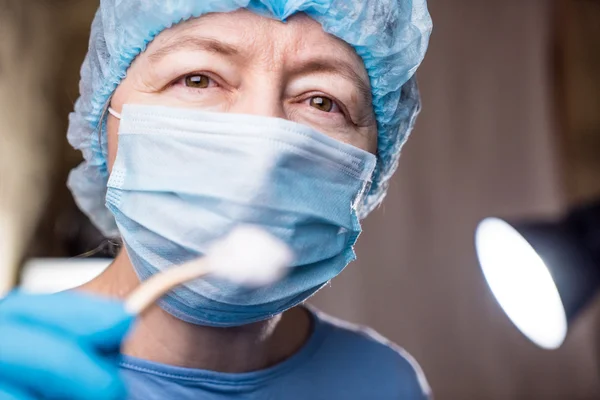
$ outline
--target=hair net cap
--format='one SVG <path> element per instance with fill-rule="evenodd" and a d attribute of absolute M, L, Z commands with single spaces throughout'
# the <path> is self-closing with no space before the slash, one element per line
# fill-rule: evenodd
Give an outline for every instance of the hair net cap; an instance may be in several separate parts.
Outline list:
<path fill-rule="evenodd" d="M 298 12 L 304 12 L 321 24 L 324 30 L 352 45 L 363 60 L 371 81 L 374 109 L 378 125 L 378 164 L 371 188 L 361 212 L 364 217 L 381 202 L 387 190 L 389 179 L 397 168 L 400 151 L 410 132 L 420 108 L 420 99 L 414 75 L 426 52 L 432 25 L 425 0 L 102 0 L 92 25 L 89 50 L 81 70 L 80 96 L 70 117 L 68 139 L 73 147 L 82 151 L 85 161 L 70 173 L 68 184 L 78 205 L 106 236 L 119 236 L 113 216 L 105 206 L 106 186 L 108 178 L 106 133 L 101 120 L 111 95 L 124 77 L 132 62 L 161 31 L 177 23 L 211 12 L 229 12 L 241 8 L 247 8 L 260 14 L 283 20 Z"/>

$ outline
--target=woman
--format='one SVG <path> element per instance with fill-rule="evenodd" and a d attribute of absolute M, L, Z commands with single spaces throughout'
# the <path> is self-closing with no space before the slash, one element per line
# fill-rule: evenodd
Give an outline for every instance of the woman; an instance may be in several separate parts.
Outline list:
<path fill-rule="evenodd" d="M 86 162 L 72 173 L 68 183 L 80 207 L 107 236 L 123 238 L 123 249 L 106 272 L 76 292 L 36 297 L 15 293 L 3 301 L 0 364 L 0 389 L 10 398 L 118 398 L 149 399 L 423 399 L 430 391 L 416 363 L 406 354 L 368 329 L 350 326 L 301 305 L 354 259 L 353 245 L 360 231 L 359 221 L 380 203 L 418 109 L 418 94 L 413 75 L 424 54 L 431 26 L 424 0 L 314 1 L 104 0 L 93 24 L 90 49 L 82 70 L 81 96 L 70 119 L 69 140 L 83 152 Z M 289 244 L 296 258 L 286 278 L 271 286 L 250 291 L 223 281 L 201 278 L 169 293 L 127 333 L 132 323 L 120 302 L 143 280 L 165 269 L 204 254 L 206 244 L 223 236 L 240 222 L 258 225 Z M 114 357 L 120 346 L 123 356 Z"/>

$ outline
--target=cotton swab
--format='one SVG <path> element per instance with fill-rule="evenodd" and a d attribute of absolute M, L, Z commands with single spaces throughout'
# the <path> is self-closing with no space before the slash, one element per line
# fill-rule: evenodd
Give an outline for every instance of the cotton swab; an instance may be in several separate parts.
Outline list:
<path fill-rule="evenodd" d="M 184 283 L 210 274 L 216 277 L 226 279 L 240 285 L 255 287 L 267 285 L 280 279 L 285 274 L 285 267 L 289 266 L 292 260 L 292 253 L 287 245 L 261 229 L 251 226 L 240 226 L 232 231 L 227 237 L 214 243 L 206 252 L 206 256 L 167 270 L 150 278 L 140 285 L 128 298 L 124 307 L 133 315 L 141 314 L 158 299 L 175 287 Z"/>

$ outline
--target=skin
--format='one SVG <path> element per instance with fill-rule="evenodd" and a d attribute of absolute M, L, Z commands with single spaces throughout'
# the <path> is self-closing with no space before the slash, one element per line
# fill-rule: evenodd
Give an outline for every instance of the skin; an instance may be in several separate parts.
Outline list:
<path fill-rule="evenodd" d="M 349 45 L 325 33 L 317 22 L 302 14 L 294 16 L 285 23 L 256 15 L 245 10 L 224 14 L 210 14 L 163 31 L 133 63 L 111 99 L 111 107 L 120 113 L 124 104 L 147 104 L 200 109 L 206 111 L 249 114 L 281 118 L 308 125 L 333 138 L 373 153 L 377 147 L 377 129 L 371 101 L 369 81 L 363 62 Z M 155 306 L 138 321 L 124 348 L 124 353 L 149 360 L 166 364 L 224 372 L 245 372 L 265 368 L 282 361 L 298 351 L 310 335 L 312 321 L 304 308 L 297 307 L 269 320 L 234 328 L 215 328 L 193 325 L 176 319 Z M 87 291 L 123 299 L 140 283 L 126 252 L 123 249 L 113 263 L 103 274 L 82 288 Z M 109 115 L 107 123 L 110 170 L 117 155 L 119 120 Z"/>

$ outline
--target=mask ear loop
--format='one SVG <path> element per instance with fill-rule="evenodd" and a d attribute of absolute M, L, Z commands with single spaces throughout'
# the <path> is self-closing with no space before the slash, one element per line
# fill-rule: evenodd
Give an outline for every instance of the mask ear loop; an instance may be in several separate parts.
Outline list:
<path fill-rule="evenodd" d="M 104 150 L 102 138 L 105 126 L 105 121 L 107 118 L 107 114 L 109 114 L 120 120 L 121 120 L 121 114 L 115 111 L 110 105 L 112 100 L 112 96 L 109 98 L 102 111 L 98 127 L 98 139 L 100 148 Z"/>
<path fill-rule="evenodd" d="M 118 119 L 121 120 L 121 114 L 117 112 L 111 107 L 109 105 L 108 110 L 108 112 L 113 116 Z"/>
<path fill-rule="evenodd" d="M 98 126 L 98 139 L 100 148 L 103 149 L 102 137 L 105 126 L 104 123 L 107 117 L 107 113 L 115 115 L 109 111 L 113 109 L 109 106 L 112 100 L 112 95 L 103 108 Z M 105 247 L 108 247 L 108 251 L 116 256 L 122 246 L 122 242 L 121 238 L 109 238 L 106 242 L 100 245 L 101 249 L 92 250 L 92 256 L 96 252 L 104 250 Z M 89 252 L 81 256 L 83 257 L 90 256 Z M 115 112 L 118 116 L 119 120 L 121 115 Z"/>
<path fill-rule="evenodd" d="M 109 98 L 103 109 L 100 119 L 98 127 L 98 139 L 100 148 L 103 149 L 102 137 L 103 135 L 104 126 L 104 122 L 107 117 L 107 113 L 109 112 L 111 100 L 112 100 L 112 96 L 111 98 Z"/>

